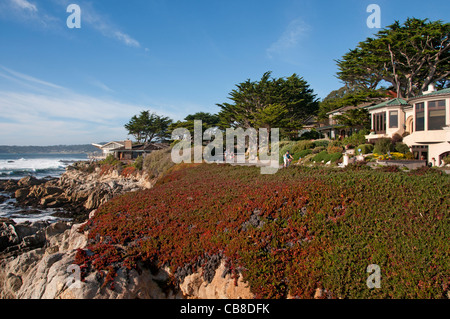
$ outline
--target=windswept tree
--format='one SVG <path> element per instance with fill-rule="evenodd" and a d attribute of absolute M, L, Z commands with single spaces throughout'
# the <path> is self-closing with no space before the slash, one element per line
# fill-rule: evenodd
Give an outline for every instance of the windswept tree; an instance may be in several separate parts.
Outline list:
<path fill-rule="evenodd" d="M 134 115 L 128 123 L 123 126 L 128 130 L 128 134 L 134 136 L 138 143 L 148 143 L 156 141 L 163 141 L 169 138 L 168 132 L 168 128 L 173 121 L 168 117 L 158 115 L 155 113 L 151 113 L 148 111 L 143 111 L 138 115 Z"/>
<path fill-rule="evenodd" d="M 343 113 L 344 114 L 335 115 L 334 118 L 338 124 L 345 128 L 360 129 L 370 129 L 370 116 L 367 110 L 362 108 L 358 108 L 356 109 L 350 109 Z"/>
<path fill-rule="evenodd" d="M 315 95 L 312 90 L 304 79 L 295 74 L 286 78 L 271 78 L 271 72 L 266 72 L 259 81 L 252 81 L 249 79 L 242 83 L 236 84 L 236 89 L 232 90 L 229 94 L 230 103 L 217 104 L 221 110 L 219 114 L 221 128 L 232 127 L 236 128 L 239 127 L 246 129 L 251 127 L 256 129 L 261 128 L 280 128 L 282 133 L 286 135 L 292 134 L 302 127 L 305 122 L 311 115 L 316 115 L 318 108 L 318 102 Z"/>
<path fill-rule="evenodd" d="M 321 120 L 327 119 L 328 117 L 327 113 L 329 112 L 345 106 L 357 106 L 362 103 L 372 101 L 378 99 L 382 97 L 387 97 L 387 90 L 382 88 L 378 90 L 344 86 L 337 90 L 331 92 L 319 103 L 319 107 L 318 118 Z"/>
<path fill-rule="evenodd" d="M 351 86 L 363 87 L 367 89 L 374 89 L 383 81 L 391 83 L 399 97 L 408 98 L 420 94 L 427 89 L 429 84 L 436 83 L 441 86 L 447 86 L 450 75 L 450 24 L 439 21 L 431 21 L 424 19 L 409 18 L 402 24 L 398 21 L 377 33 L 374 38 L 369 38 L 347 53 L 337 63 L 339 70 L 337 74 L 339 79 Z"/>
<path fill-rule="evenodd" d="M 194 121 L 198 120 L 202 122 L 202 132 L 209 128 L 217 127 L 219 124 L 219 118 L 217 114 L 213 114 L 205 112 L 196 112 L 198 113 L 191 114 L 186 116 L 183 121 L 174 122 L 168 127 L 169 133 L 178 128 L 184 128 L 190 131 L 191 137 L 194 136 Z"/>

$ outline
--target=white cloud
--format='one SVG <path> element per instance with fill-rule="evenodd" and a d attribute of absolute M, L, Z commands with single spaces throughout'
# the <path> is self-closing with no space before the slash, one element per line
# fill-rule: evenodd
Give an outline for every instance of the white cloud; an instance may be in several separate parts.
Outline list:
<path fill-rule="evenodd" d="M 38 10 L 36 6 L 36 5 L 31 3 L 26 0 L 11 0 L 12 4 L 22 9 L 24 9 L 32 11 L 37 12 Z"/>
<path fill-rule="evenodd" d="M 38 25 L 47 29 L 62 30 L 66 25 L 65 16 L 57 17 L 47 13 L 43 8 L 27 0 L 0 0 L 0 18 L 18 21 L 24 24 Z M 98 13 L 94 8 L 91 2 L 79 1 L 77 3 L 81 8 L 81 18 L 83 27 L 86 25 L 100 33 L 104 36 L 116 40 L 125 45 L 130 47 L 141 48 L 141 43 L 125 32 L 111 21 L 106 15 Z M 64 9 L 64 14 L 68 5 L 75 2 L 69 0 L 52 0 L 53 3 Z"/>
<path fill-rule="evenodd" d="M 115 91 L 102 82 L 97 80 L 93 80 L 89 82 L 94 86 L 99 88 L 106 92 L 111 93 L 112 93 Z"/>
<path fill-rule="evenodd" d="M 17 89 L 13 91 L 0 90 L 0 144 L 33 144 L 37 145 L 86 143 L 126 138 L 127 134 L 123 126 L 131 117 L 146 108 L 140 105 L 126 103 L 109 98 L 101 98 L 78 93 L 58 85 L 0 66 L 4 73 L 0 73 L 8 83 L 13 81 Z M 157 114 L 167 115 L 161 112 Z"/>
<path fill-rule="evenodd" d="M 0 18 L 7 20 L 10 20 L 35 27 L 47 29 L 56 30 L 60 29 L 61 20 L 54 16 L 47 13 L 45 9 L 43 9 L 36 4 L 31 2 L 27 0 L 4 0 L 0 2 Z"/>
<path fill-rule="evenodd" d="M 98 14 L 90 3 L 83 2 L 85 3 L 80 4 L 82 12 L 82 21 L 99 32 L 104 36 L 115 39 L 119 41 L 128 46 L 138 48 L 142 45 L 135 39 L 126 33 L 121 30 L 104 15 Z"/>
<path fill-rule="evenodd" d="M 297 47 L 301 39 L 308 34 L 311 28 L 304 22 L 300 19 L 296 19 L 291 21 L 287 27 L 281 35 L 276 41 L 272 43 L 266 51 L 267 55 L 271 58 L 277 54 L 282 54 L 289 50 Z"/>
<path fill-rule="evenodd" d="M 140 47 L 140 43 L 136 40 L 130 37 L 129 35 L 119 31 L 115 31 L 117 32 L 114 32 L 114 37 L 128 46 L 135 47 Z"/>
<path fill-rule="evenodd" d="M 43 85 L 51 88 L 62 89 L 64 88 L 62 87 L 49 82 L 43 81 L 39 79 L 30 76 L 10 69 L 0 65 L 0 69 L 2 69 L 8 73 L 10 74 L 10 76 L 6 75 L 2 75 L 0 72 L 0 76 L 6 77 L 11 79 L 15 79 L 16 81 L 20 81 L 22 80 L 26 82 L 31 82 L 37 84 Z"/>

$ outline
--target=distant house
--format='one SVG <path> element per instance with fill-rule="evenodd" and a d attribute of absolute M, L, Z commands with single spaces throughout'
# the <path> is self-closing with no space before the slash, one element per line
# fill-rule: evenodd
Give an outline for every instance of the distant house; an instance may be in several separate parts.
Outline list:
<path fill-rule="evenodd" d="M 159 143 L 133 144 L 131 140 L 124 141 L 114 141 L 107 143 L 103 145 L 93 143 L 92 145 L 98 147 L 102 152 L 102 156 L 95 159 L 99 159 L 106 158 L 109 154 L 113 155 L 116 159 L 121 160 L 131 160 L 136 158 L 141 155 L 145 157 L 145 155 L 151 153 L 152 151 L 162 149 L 168 147 L 168 144 Z"/>
<path fill-rule="evenodd" d="M 158 143 L 153 143 L 141 144 L 131 145 L 127 142 L 124 146 L 117 148 L 111 151 L 114 153 L 114 157 L 119 160 L 129 160 L 136 159 L 139 155 L 144 157 L 148 154 L 155 150 L 163 149 L 168 147 L 168 144 Z"/>
<path fill-rule="evenodd" d="M 407 100 L 396 98 L 367 108 L 371 116 L 371 133 L 365 137 L 370 142 L 374 142 L 378 139 L 383 138 L 392 138 L 396 133 L 404 137 L 402 141 L 410 147 L 416 159 L 424 158 L 433 165 L 440 166 L 442 163 L 442 159 L 450 154 L 450 89 L 445 89 L 436 91 L 432 84 L 425 93 L 419 96 L 413 97 Z"/>
<path fill-rule="evenodd" d="M 302 129 L 298 131 L 298 137 L 300 137 L 304 134 L 313 131 L 311 130 L 316 130 L 316 129 L 318 125 L 317 117 L 313 115 L 311 115 L 305 120 L 303 124 Z"/>
<path fill-rule="evenodd" d="M 98 148 L 102 151 L 102 155 L 98 158 L 105 158 L 110 154 L 114 154 L 113 150 L 125 146 L 126 141 L 113 141 L 103 145 L 94 143 L 92 143 L 92 145 Z M 128 142 L 131 143 L 131 141 Z"/>
<path fill-rule="evenodd" d="M 318 132 L 325 136 L 325 138 L 334 139 L 340 137 L 344 138 L 352 135 L 356 130 L 355 128 L 345 127 L 337 122 L 336 117 L 337 115 L 341 115 L 350 110 L 355 109 L 360 109 L 369 107 L 388 99 L 386 98 L 379 98 L 369 102 L 362 103 L 356 106 L 345 106 L 331 111 L 326 114 L 329 118 L 319 123 L 318 127 L 316 129 Z"/>

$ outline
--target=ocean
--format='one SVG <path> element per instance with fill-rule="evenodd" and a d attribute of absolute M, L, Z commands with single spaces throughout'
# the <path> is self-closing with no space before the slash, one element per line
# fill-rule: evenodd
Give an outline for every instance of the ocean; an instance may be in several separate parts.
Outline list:
<path fill-rule="evenodd" d="M 27 176 L 33 176 L 37 178 L 58 177 L 64 172 L 67 166 L 77 161 L 84 161 L 89 159 L 85 153 L 75 154 L 8 154 L 0 153 L 0 180 L 13 179 L 20 179 Z M 64 219 L 51 215 L 56 211 L 52 209 L 40 210 L 33 208 L 21 208 L 15 206 L 16 200 L 13 198 L 9 198 L 0 203 L 0 217 L 6 217 L 11 219 L 18 223 L 26 221 L 30 221 L 45 220 L 51 222 Z M 0 192 L 0 196 L 9 197 L 9 194 Z"/>

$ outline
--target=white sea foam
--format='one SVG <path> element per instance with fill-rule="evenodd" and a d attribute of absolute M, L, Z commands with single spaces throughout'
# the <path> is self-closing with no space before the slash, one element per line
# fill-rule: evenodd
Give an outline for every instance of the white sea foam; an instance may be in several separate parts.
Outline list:
<path fill-rule="evenodd" d="M 65 168 L 67 164 L 66 164 L 59 159 L 44 159 L 46 158 L 28 159 L 21 158 L 17 160 L 0 160 L 0 170 L 7 171 L 15 171 L 17 170 L 34 172 L 38 170 L 57 169 Z"/>
<path fill-rule="evenodd" d="M 34 154 L 28 155 L 24 154 L 23 156 L 19 155 L 0 154 L 0 179 L 10 178 L 17 179 L 29 175 L 33 175 L 37 177 L 41 177 L 49 176 L 56 177 L 62 174 L 67 166 L 77 160 L 86 160 L 82 154 L 73 156 L 66 154 L 59 154 L 44 155 Z"/>

